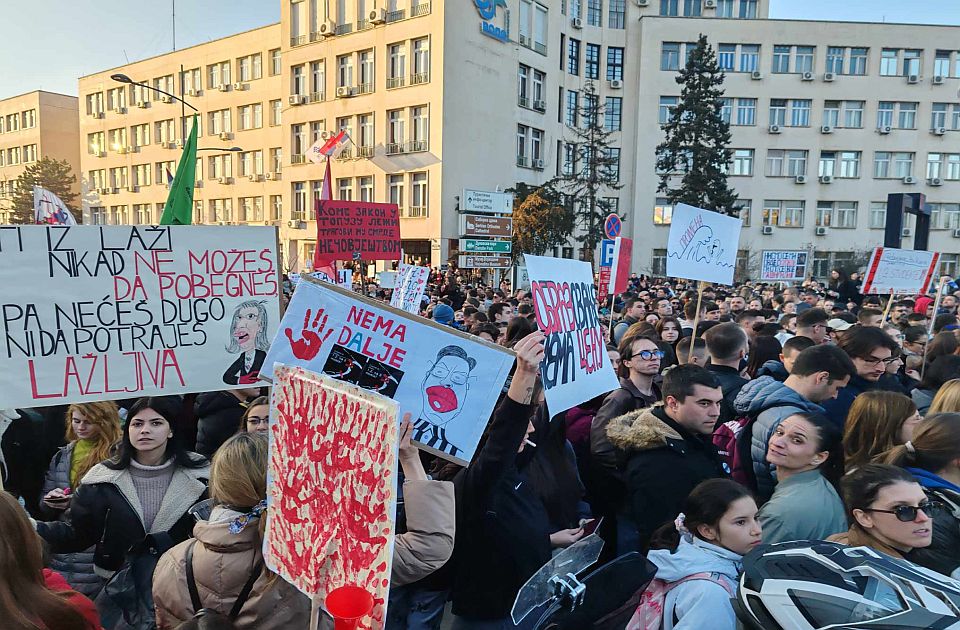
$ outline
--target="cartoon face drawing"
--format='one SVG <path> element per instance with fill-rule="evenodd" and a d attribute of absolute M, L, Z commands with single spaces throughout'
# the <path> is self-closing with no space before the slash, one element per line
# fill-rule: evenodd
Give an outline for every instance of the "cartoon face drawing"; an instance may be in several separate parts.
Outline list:
<path fill-rule="evenodd" d="M 476 364 L 476 360 L 467 356 L 462 348 L 455 346 L 446 346 L 438 353 L 436 361 L 426 375 L 423 385 L 423 408 L 421 417 L 437 425 L 444 426 L 459 415 L 463 407 L 469 388 L 470 373 Z"/>
<path fill-rule="evenodd" d="M 228 384 L 253 384 L 259 380 L 259 371 L 266 356 L 270 343 L 267 337 L 268 316 L 262 301 L 251 301 L 242 302 L 235 310 L 231 320 L 229 342 L 226 348 L 228 353 L 240 355 L 227 369 L 223 376 L 224 382 Z"/>
<path fill-rule="evenodd" d="M 248 352 L 256 348 L 256 338 L 262 328 L 262 324 L 260 320 L 259 309 L 255 307 L 244 307 L 239 309 L 234 324 L 232 331 L 232 335 L 236 339 L 241 351 Z"/>

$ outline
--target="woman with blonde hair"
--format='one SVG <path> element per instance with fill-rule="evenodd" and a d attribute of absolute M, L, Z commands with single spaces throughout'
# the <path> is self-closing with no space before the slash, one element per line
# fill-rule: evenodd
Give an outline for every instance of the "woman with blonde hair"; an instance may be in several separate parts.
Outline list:
<path fill-rule="evenodd" d="M 928 415 L 943 413 L 955 413 L 960 412 L 960 379 L 952 379 L 942 385 L 935 395 L 928 411 Z"/>
<path fill-rule="evenodd" d="M 921 419 L 915 404 L 908 396 L 899 393 L 877 390 L 865 392 L 856 397 L 846 419 L 843 438 L 843 447 L 845 459 L 845 470 L 849 472 L 871 462 L 874 458 L 890 449 L 911 439 L 913 429 Z"/>
<path fill-rule="evenodd" d="M 242 416 L 239 431 L 242 432 L 268 432 L 269 424 L 270 400 L 269 396 L 259 396 L 248 403 L 248 405 Z"/>
<path fill-rule="evenodd" d="M 117 405 L 111 401 L 76 403 L 69 406 L 66 413 L 66 435 L 67 445 L 59 449 L 51 460 L 41 494 L 40 510 L 49 519 L 67 520 L 73 492 L 85 474 L 97 464 L 109 458 L 113 448 L 121 438 L 122 434 Z M 94 571 L 93 555 L 94 547 L 81 552 L 52 555 L 50 562 L 51 568 L 61 574 L 74 589 L 89 597 L 95 597 L 102 585 L 102 580 Z"/>

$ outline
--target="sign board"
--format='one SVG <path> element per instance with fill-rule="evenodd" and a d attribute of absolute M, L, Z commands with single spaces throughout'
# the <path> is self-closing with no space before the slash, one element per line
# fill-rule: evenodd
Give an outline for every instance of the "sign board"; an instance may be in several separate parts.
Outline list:
<path fill-rule="evenodd" d="M 633 240 L 628 238 L 618 237 L 615 240 L 613 264 L 610 270 L 610 281 L 609 292 L 615 295 L 626 292 L 629 282 L 629 276 L 631 267 Z"/>
<path fill-rule="evenodd" d="M 465 239 L 459 239 L 459 248 L 461 252 L 498 253 L 510 253 L 512 250 L 512 242 L 505 240 Z"/>
<path fill-rule="evenodd" d="M 513 213 L 514 196 L 512 193 L 483 191 L 468 189 L 463 189 L 460 199 L 460 211 L 464 213 L 479 212 L 484 213 L 509 214 Z"/>
<path fill-rule="evenodd" d="M 611 268 L 613 264 L 614 257 L 615 243 L 614 239 L 602 239 L 599 250 L 600 254 L 598 280 L 598 300 L 601 304 L 605 303 L 609 295 L 609 286 L 611 274 Z"/>
<path fill-rule="evenodd" d="M 419 314 L 422 303 L 422 298 L 429 280 L 429 268 L 401 263 L 399 267 L 395 288 L 391 298 L 391 306 L 415 315 Z"/>
<path fill-rule="evenodd" d="M 602 239 L 600 245 L 600 258 L 599 265 L 601 268 L 613 266 L 615 243 L 614 239 Z"/>
<path fill-rule="evenodd" d="M 398 272 L 394 271 L 382 271 L 377 273 L 377 275 L 380 289 L 394 289 L 396 286 Z"/>
<path fill-rule="evenodd" d="M 460 235 L 467 237 L 489 237 L 510 238 L 513 233 L 513 221 L 512 217 L 506 216 L 491 216 L 479 214 L 461 214 L 459 218 Z"/>
<path fill-rule="evenodd" d="M 374 597 L 375 604 L 365 628 L 384 628 L 393 553 L 397 471 L 398 405 L 392 400 L 302 369 L 277 365 L 270 412 L 268 480 L 268 514 L 264 545 L 266 565 L 305 594 L 323 601 L 329 592 L 348 584 L 361 587 Z"/>
<path fill-rule="evenodd" d="M 383 303 L 304 277 L 290 302 L 271 350 L 264 363 L 264 376 L 274 378 L 274 362 L 298 366 L 376 392 L 398 402 L 401 412 L 410 412 L 415 420 L 413 438 L 426 450 L 464 466 L 472 458 L 514 361 L 511 351 L 421 317 L 413 316 Z"/>
<path fill-rule="evenodd" d="M 338 277 L 338 285 L 347 290 L 352 290 L 352 281 L 353 271 L 350 269 L 341 269 L 337 271 Z"/>
<path fill-rule="evenodd" d="M 326 200 L 317 202 L 317 237 L 315 262 L 332 262 L 338 260 L 398 260 L 400 256 L 400 227 L 398 206 L 394 204 Z"/>
<path fill-rule="evenodd" d="M 622 230 L 622 222 L 620 218 L 617 214 L 611 213 L 606 218 L 604 224 L 604 233 L 607 239 L 613 239 L 618 237 Z"/>
<path fill-rule="evenodd" d="M 484 256 L 462 255 L 458 257 L 458 267 L 463 268 L 487 269 L 502 268 L 508 268 L 512 262 L 509 256 Z"/>
<path fill-rule="evenodd" d="M 728 285 L 733 283 L 740 232 L 742 223 L 740 219 L 681 203 L 675 206 L 668 238 L 666 270 L 668 276 Z"/>
<path fill-rule="evenodd" d="M 531 282 L 531 292 L 538 328 L 546 334 L 545 355 L 540 367 L 540 372 L 550 416 L 554 416 L 596 396 L 618 389 L 619 383 L 606 352 L 604 339 L 600 326 L 590 264 L 576 260 L 524 255 Z"/>
<path fill-rule="evenodd" d="M 266 384 L 259 375 L 279 320 L 280 275 L 278 271 L 275 228 L 243 226 L 0 226 L 0 389 L 4 408 L 28 407 L 251 387 Z"/>
<path fill-rule="evenodd" d="M 763 250 L 762 255 L 760 280 L 790 282 L 803 280 L 807 277 L 808 261 L 808 251 L 777 251 Z"/>
<path fill-rule="evenodd" d="M 862 288 L 862 294 L 925 294 L 938 268 L 940 253 L 879 247 L 874 250 L 868 264 Z"/>

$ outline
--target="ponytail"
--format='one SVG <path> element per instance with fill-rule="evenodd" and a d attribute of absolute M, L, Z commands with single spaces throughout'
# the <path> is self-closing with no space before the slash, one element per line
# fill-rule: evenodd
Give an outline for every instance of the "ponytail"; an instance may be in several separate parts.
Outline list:
<path fill-rule="evenodd" d="M 753 498 L 752 493 L 745 487 L 730 479 L 717 478 L 703 481 L 694 488 L 683 503 L 683 510 L 674 521 L 663 525 L 654 532 L 650 541 L 649 549 L 667 549 L 674 550 L 678 547 L 681 537 L 691 541 L 693 537 L 700 537 L 699 528 L 704 525 L 715 527 L 734 502 L 742 498 Z"/>
<path fill-rule="evenodd" d="M 960 413 L 941 413 L 929 415 L 914 427 L 912 439 L 903 445 L 897 446 L 878 456 L 875 461 L 902 467 L 915 467 L 934 473 L 939 473 L 947 468 L 960 457 Z"/>

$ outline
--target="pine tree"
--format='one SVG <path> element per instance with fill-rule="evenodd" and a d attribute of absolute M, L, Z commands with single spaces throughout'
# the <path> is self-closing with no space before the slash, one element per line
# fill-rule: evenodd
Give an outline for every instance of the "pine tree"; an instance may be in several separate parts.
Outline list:
<path fill-rule="evenodd" d="M 537 187 L 530 186 L 524 183 L 518 183 L 514 188 L 507 191 L 515 193 L 513 220 L 513 259 L 517 260 L 523 253 L 543 255 L 552 248 L 560 246 L 566 243 L 574 229 L 576 220 L 572 207 L 564 201 L 563 195 L 556 191 L 550 183 Z"/>
<path fill-rule="evenodd" d="M 554 179 L 554 186 L 571 197 L 575 208 L 576 223 L 582 233 L 578 238 L 583 246 L 585 259 L 592 261 L 596 246 L 603 237 L 603 226 L 606 216 L 615 210 L 608 198 L 609 192 L 621 189 L 623 185 L 620 181 L 620 151 L 610 146 L 614 130 L 606 129 L 605 106 L 601 103 L 593 82 L 587 81 L 581 93 L 581 100 L 577 110 L 579 125 L 566 128 L 573 135 L 573 142 L 565 143 L 572 155 L 561 156 L 565 161 L 564 174 Z"/>
<path fill-rule="evenodd" d="M 689 56 L 685 68 L 679 72 L 675 82 L 682 86 L 679 101 L 664 128 L 666 139 L 656 148 L 657 168 L 660 178 L 658 192 L 664 193 L 671 204 L 682 203 L 735 216 L 739 215 L 737 195 L 728 184 L 725 170 L 732 157 L 730 126 L 722 117 L 722 105 L 724 74 L 718 67 L 716 56 L 705 35 L 701 34 L 696 47 Z M 681 177 L 679 188 L 672 188 L 670 184 L 677 176 Z"/>
<path fill-rule="evenodd" d="M 60 198 L 75 217 L 79 216 L 75 203 L 78 195 L 71 190 L 77 181 L 67 160 L 57 160 L 45 157 L 37 162 L 28 166 L 16 181 L 16 190 L 12 196 L 11 222 L 17 224 L 31 224 L 35 222 L 33 191 L 35 185 L 45 188 Z"/>

